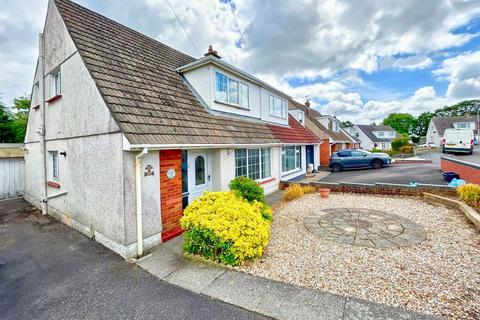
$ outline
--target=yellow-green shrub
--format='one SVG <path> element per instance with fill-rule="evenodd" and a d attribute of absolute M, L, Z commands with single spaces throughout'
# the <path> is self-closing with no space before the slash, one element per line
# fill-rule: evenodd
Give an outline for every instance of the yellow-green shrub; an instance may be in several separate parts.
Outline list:
<path fill-rule="evenodd" d="M 202 196 L 196 199 L 185 209 L 181 224 L 185 231 L 184 238 L 184 250 L 189 253 L 201 255 L 206 258 L 229 265 L 237 265 L 247 260 L 253 260 L 261 256 L 265 247 L 267 246 L 270 234 L 271 214 L 270 208 L 263 203 L 256 201 L 251 203 L 232 192 L 205 192 Z"/>
<path fill-rule="evenodd" d="M 298 184 L 293 184 L 291 185 L 285 189 L 283 196 L 284 200 L 286 201 L 290 201 L 300 197 L 304 194 L 303 191 L 302 187 Z"/>
<path fill-rule="evenodd" d="M 480 185 L 476 184 L 467 184 L 457 188 L 457 192 L 460 198 L 468 204 L 473 206 L 476 207 L 480 207 Z"/>
<path fill-rule="evenodd" d="M 304 185 L 303 187 L 302 185 L 302 190 L 303 194 L 307 194 L 316 192 L 317 190 L 314 186 L 308 185 Z"/>
<path fill-rule="evenodd" d="M 413 146 L 411 145 L 408 145 L 400 147 L 400 152 L 404 154 L 413 154 Z"/>

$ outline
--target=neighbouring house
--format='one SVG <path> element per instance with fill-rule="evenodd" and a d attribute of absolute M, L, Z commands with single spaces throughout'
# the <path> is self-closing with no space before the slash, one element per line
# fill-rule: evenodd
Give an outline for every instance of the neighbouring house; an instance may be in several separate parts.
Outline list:
<path fill-rule="evenodd" d="M 477 121 L 476 117 L 470 116 L 461 116 L 457 117 L 436 117 L 432 118 L 429 124 L 426 137 L 428 143 L 434 143 L 437 147 L 441 146 L 445 130 L 445 129 L 449 128 L 464 129 L 473 129 L 475 134 L 476 140 L 479 141 L 479 131 L 480 125 Z"/>
<path fill-rule="evenodd" d="M 25 142 L 25 200 L 125 257 L 140 256 L 144 249 L 181 234 L 179 220 L 186 205 L 205 191 L 228 190 L 228 183 L 237 176 L 247 176 L 259 182 L 268 194 L 278 189 L 280 180 L 295 179 L 305 174 L 310 163 L 316 168 L 320 162 L 320 139 L 288 113 L 289 96 L 257 78 L 224 62 L 211 47 L 204 57 L 196 59 L 68 0 L 50 0 L 43 32 L 39 37 L 39 55 L 34 81 Z"/>
<path fill-rule="evenodd" d="M 289 106 L 290 113 L 302 123 L 322 141 L 320 148 L 320 164 L 323 166 L 327 166 L 331 155 L 334 152 L 342 149 L 353 148 L 360 148 L 360 141 L 356 138 L 350 135 L 346 130 L 341 127 L 339 120 L 334 117 L 323 115 L 316 110 L 310 107 L 310 102 L 306 101 L 304 105 L 291 99 Z"/>
<path fill-rule="evenodd" d="M 371 150 L 375 149 L 380 150 L 387 150 L 391 149 L 391 141 L 395 139 L 397 135 L 396 131 L 391 127 L 387 125 L 355 125 L 349 128 L 350 134 L 356 137 L 361 141 L 361 145 L 363 149 L 367 150 Z"/>

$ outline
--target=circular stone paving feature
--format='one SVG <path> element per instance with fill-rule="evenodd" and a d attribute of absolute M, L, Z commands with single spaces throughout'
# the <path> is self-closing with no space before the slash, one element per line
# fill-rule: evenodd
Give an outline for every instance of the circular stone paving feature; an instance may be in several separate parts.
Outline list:
<path fill-rule="evenodd" d="M 364 247 L 378 248 L 407 246 L 422 242 L 426 237 L 425 232 L 423 227 L 403 217 L 385 212 L 367 209 L 339 208 L 322 210 L 323 214 L 307 216 L 304 220 L 305 227 L 312 233 L 328 240 Z"/>

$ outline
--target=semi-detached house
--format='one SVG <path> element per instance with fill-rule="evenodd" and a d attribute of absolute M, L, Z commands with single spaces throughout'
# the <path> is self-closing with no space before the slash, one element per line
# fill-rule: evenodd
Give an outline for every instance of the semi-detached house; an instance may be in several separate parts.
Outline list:
<path fill-rule="evenodd" d="M 124 256 L 129 257 L 142 253 L 144 247 L 151 247 L 180 233 L 179 219 L 185 206 L 205 191 L 227 190 L 229 182 L 237 176 L 247 176 L 259 182 L 268 194 L 277 190 L 280 180 L 289 180 L 305 174 L 308 164 L 318 167 L 320 162 L 319 139 L 288 113 L 289 96 L 247 73 L 224 62 L 211 48 L 203 58 L 196 59 L 67 0 L 50 0 L 44 30 L 39 39 L 39 55 L 34 82 L 25 143 L 26 182 L 25 197 L 31 203 Z"/>

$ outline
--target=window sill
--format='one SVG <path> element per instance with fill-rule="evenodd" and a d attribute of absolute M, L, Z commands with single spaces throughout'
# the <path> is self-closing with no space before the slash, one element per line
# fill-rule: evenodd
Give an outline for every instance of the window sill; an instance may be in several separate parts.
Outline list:
<path fill-rule="evenodd" d="M 220 104 L 236 108 L 244 110 L 246 110 L 250 111 L 250 108 L 245 106 L 243 106 L 236 104 L 231 103 L 223 101 L 222 101 L 215 99 L 214 102 Z"/>
<path fill-rule="evenodd" d="M 270 116 L 276 118 L 286 120 L 289 118 L 287 117 L 278 116 L 271 114 L 269 114 Z"/>
<path fill-rule="evenodd" d="M 59 183 L 51 181 L 49 181 L 48 180 L 47 185 L 54 188 L 60 189 L 61 185 Z"/>
<path fill-rule="evenodd" d="M 275 178 L 271 177 L 272 178 L 268 178 L 261 180 L 257 181 L 259 185 L 267 184 L 267 183 L 275 181 Z"/>
<path fill-rule="evenodd" d="M 37 111 L 38 109 L 39 111 L 40 105 L 41 104 L 38 104 L 32 108 Z"/>
<path fill-rule="evenodd" d="M 290 175 L 296 173 L 304 171 L 301 169 L 303 168 L 297 168 L 295 169 L 290 171 L 284 172 L 282 172 L 282 177 Z"/>
<path fill-rule="evenodd" d="M 60 99 L 61 97 L 62 99 L 62 95 L 60 94 L 61 95 L 56 95 L 45 101 L 48 103 L 52 103 Z"/>

